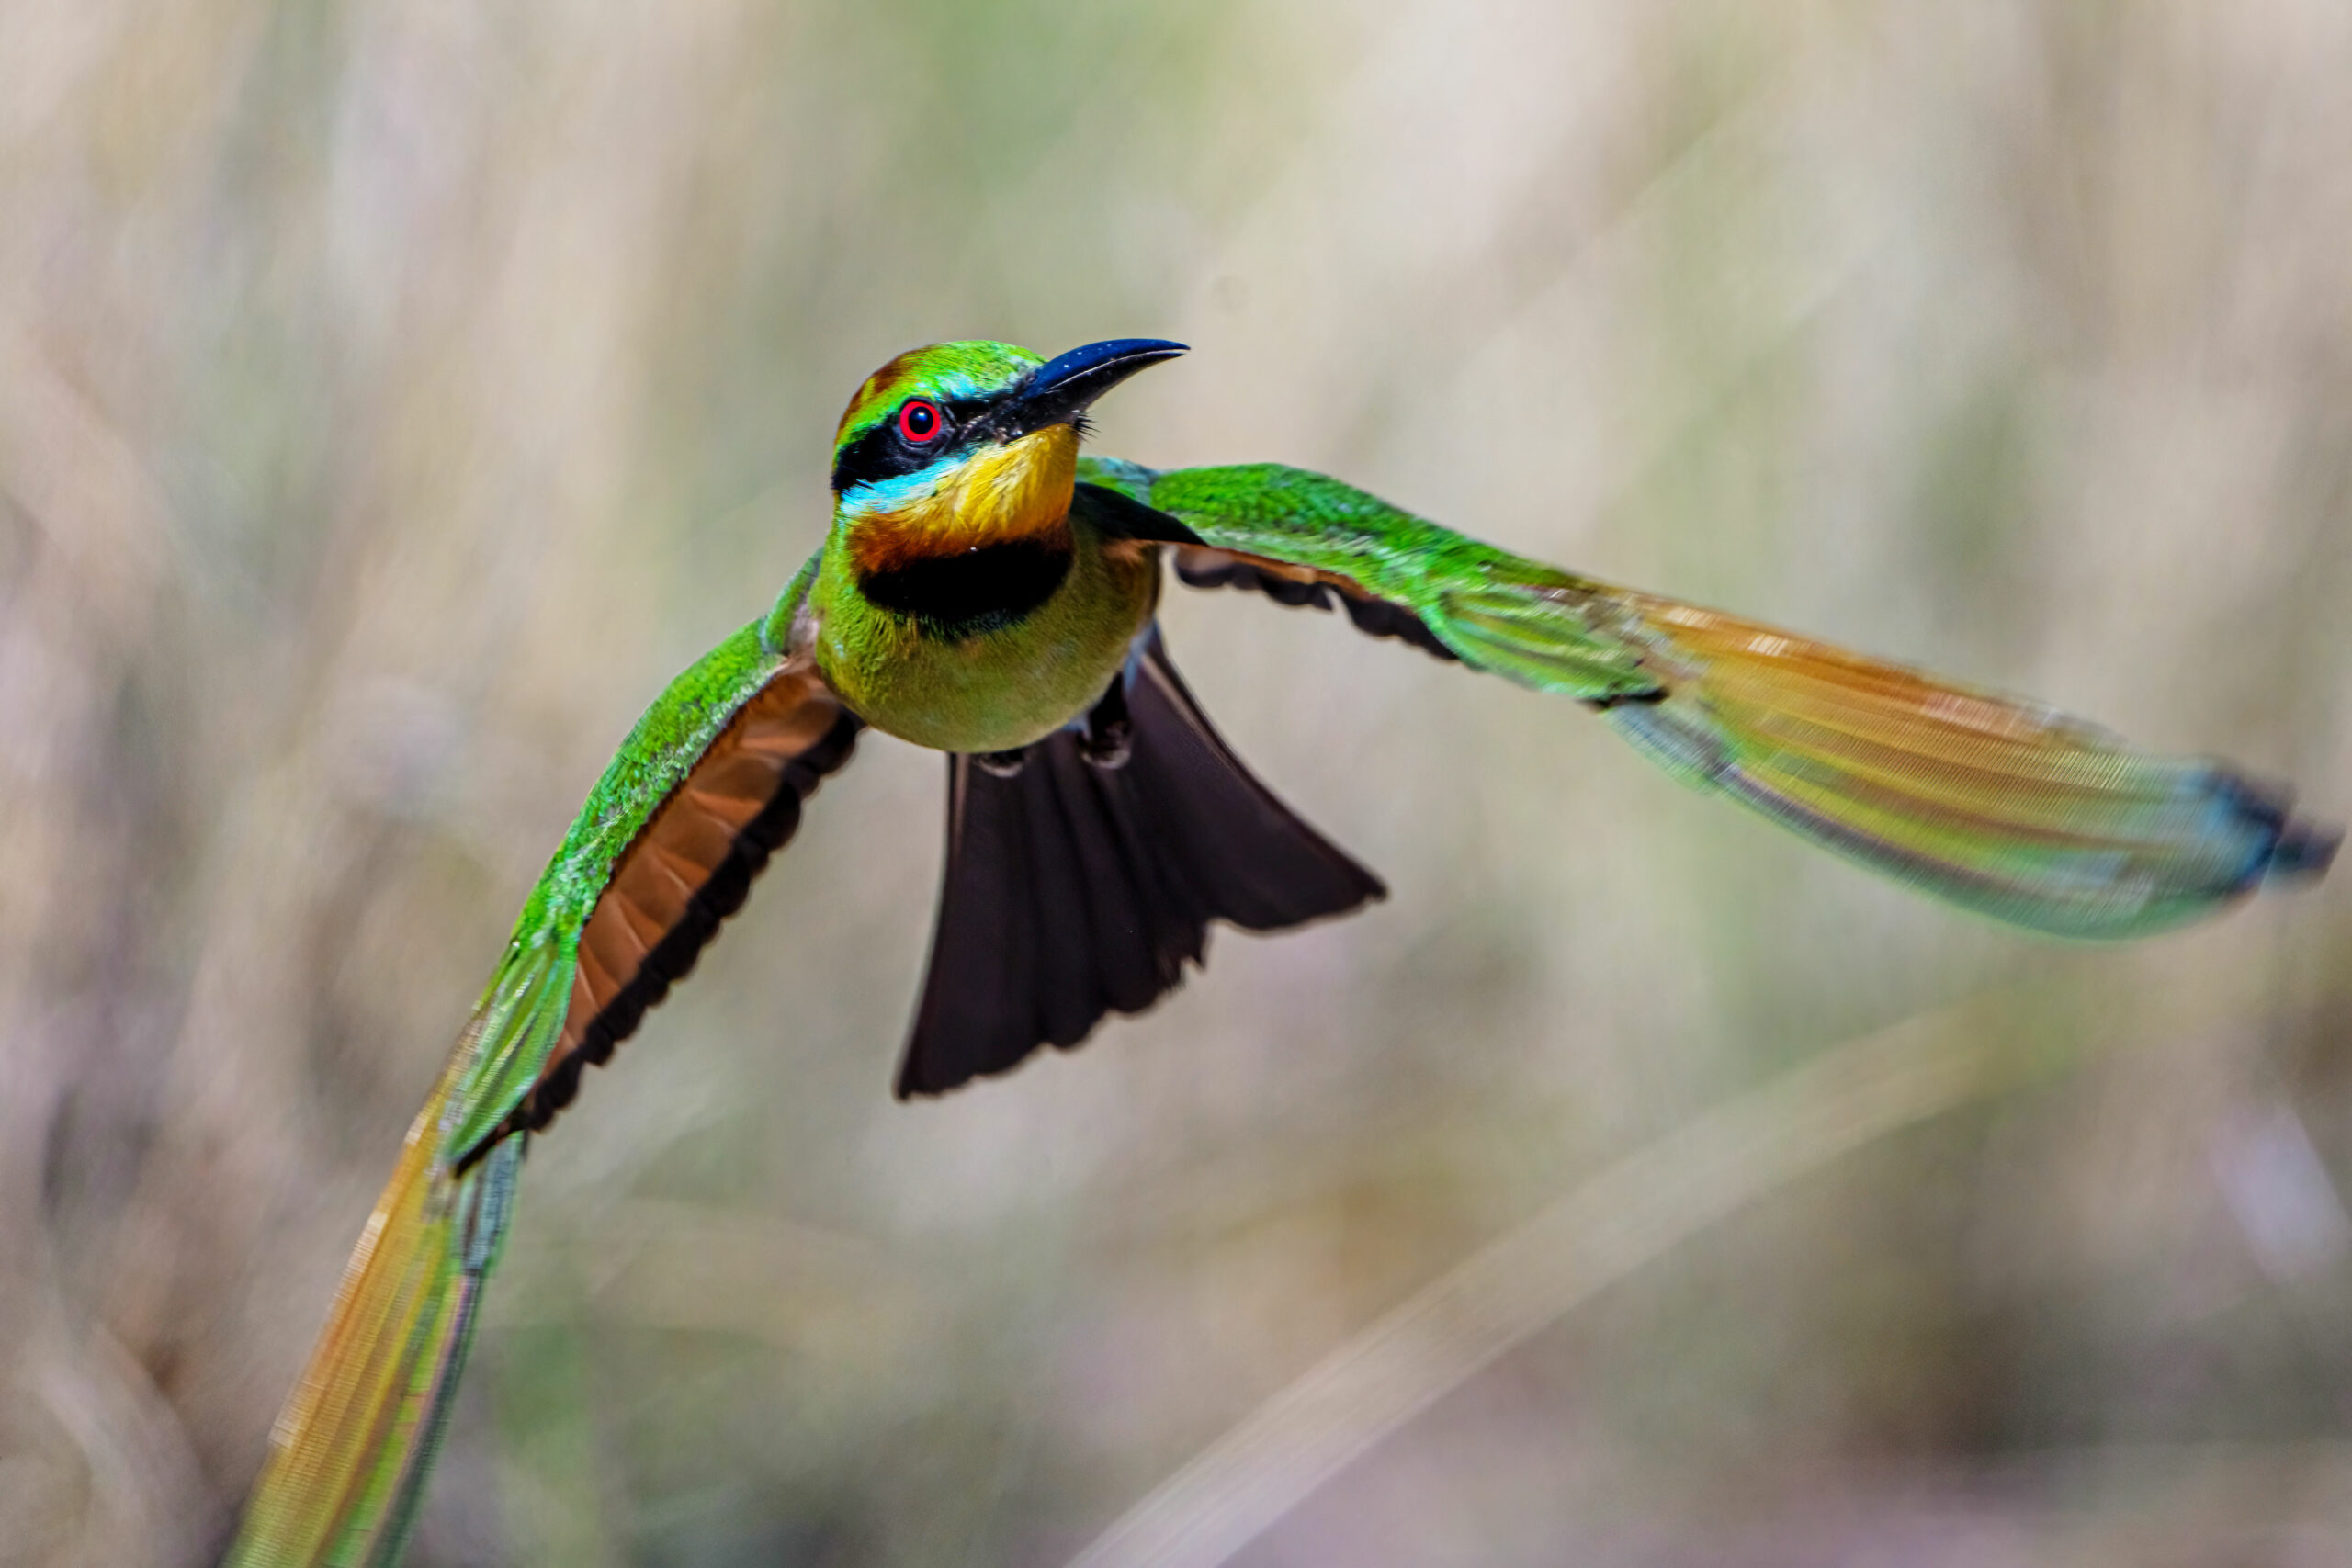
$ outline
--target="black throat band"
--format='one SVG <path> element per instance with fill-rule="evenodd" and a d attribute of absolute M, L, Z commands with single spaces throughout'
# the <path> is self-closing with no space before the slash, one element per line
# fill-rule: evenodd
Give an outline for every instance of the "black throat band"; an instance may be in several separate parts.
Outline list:
<path fill-rule="evenodd" d="M 950 555 L 919 557 L 859 576 L 858 588 L 876 605 L 916 619 L 926 635 L 951 642 L 1015 625 L 1046 603 L 1063 583 L 1071 566 L 1072 549 L 1067 534 L 1048 539 L 1022 539 L 984 546 Z"/>

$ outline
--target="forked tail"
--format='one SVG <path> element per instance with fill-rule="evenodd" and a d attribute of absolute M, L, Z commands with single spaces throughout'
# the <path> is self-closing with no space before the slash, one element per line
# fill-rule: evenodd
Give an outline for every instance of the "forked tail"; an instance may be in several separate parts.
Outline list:
<path fill-rule="evenodd" d="M 1041 1045 L 1075 1046 L 1107 1012 L 1140 1012 L 1181 983 L 1184 964 L 1201 964 L 1212 919 L 1263 932 L 1346 912 L 1385 895 L 1380 880 L 1292 813 L 1226 747 L 1176 673 L 1154 628 L 1139 638 L 1123 673 L 1089 716 L 1012 755 L 951 757 L 948 840 L 941 905 L 922 996 L 897 1087 L 900 1097 L 945 1091 L 978 1075 L 1007 1070 Z"/>

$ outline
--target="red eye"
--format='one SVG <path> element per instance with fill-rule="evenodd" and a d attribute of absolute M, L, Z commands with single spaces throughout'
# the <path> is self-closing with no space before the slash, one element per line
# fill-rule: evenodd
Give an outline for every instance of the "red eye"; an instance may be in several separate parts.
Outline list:
<path fill-rule="evenodd" d="M 901 410 L 898 421 L 899 434 L 910 443 L 922 444 L 934 439 L 941 430 L 943 423 L 938 410 L 933 403 L 923 400 L 910 400 Z"/>

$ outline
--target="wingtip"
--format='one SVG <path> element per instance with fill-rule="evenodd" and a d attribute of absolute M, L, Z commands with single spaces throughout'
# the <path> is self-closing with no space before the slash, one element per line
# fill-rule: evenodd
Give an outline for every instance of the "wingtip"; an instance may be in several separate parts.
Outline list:
<path fill-rule="evenodd" d="M 2223 773 L 2224 795 L 2240 817 L 2268 831 L 2267 852 L 2251 880 L 2266 884 L 2303 883 L 2318 880 L 2329 868 L 2344 838 L 2344 829 L 2301 818 L 2292 814 L 2292 794 L 2282 785 Z"/>
<path fill-rule="evenodd" d="M 2273 850 L 2267 875 L 2271 881 L 2312 882 L 2323 876 L 2332 863 L 2344 838 L 2344 829 L 2333 826 L 2291 820 L 2284 824 Z"/>

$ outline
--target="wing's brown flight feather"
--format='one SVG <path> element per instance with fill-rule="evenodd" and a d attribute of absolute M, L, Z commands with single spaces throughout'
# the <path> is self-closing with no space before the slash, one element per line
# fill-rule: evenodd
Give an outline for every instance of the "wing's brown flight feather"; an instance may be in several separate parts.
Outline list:
<path fill-rule="evenodd" d="M 535 1088 L 511 1121 L 514 1128 L 542 1129 L 572 1097 L 582 1064 L 602 1063 L 691 967 L 725 919 L 740 907 L 751 881 L 797 827 L 800 806 L 823 778 L 846 762 L 862 725 L 808 664 L 794 664 L 781 672 L 742 708 L 651 818 L 622 857 L 581 934 L 575 981 L 561 1033 Z"/>
<path fill-rule="evenodd" d="M 578 958 L 582 970 L 591 972 L 592 990 L 605 994 L 606 1006 L 629 977 L 640 969 L 648 949 L 637 943 L 624 923 L 613 918 L 594 922 L 582 934 Z"/>
<path fill-rule="evenodd" d="M 607 890 L 606 897 L 640 946 L 649 949 L 659 941 L 673 920 L 662 919 L 644 908 L 626 886 L 616 886 Z"/>
<path fill-rule="evenodd" d="M 647 847 L 641 869 L 643 875 L 639 885 L 643 889 L 653 891 L 674 901 L 683 908 L 684 900 L 690 897 L 699 878 L 699 869 L 658 844 Z"/>
<path fill-rule="evenodd" d="M 2188 919 L 2267 881 L 2315 875 L 2331 859 L 2338 835 L 2291 817 L 2286 794 L 2210 761 L 2148 754 L 2079 719 L 1718 611 L 1583 581 L 1498 556 L 1442 610 L 1447 637 L 1480 666 L 1540 687 L 1582 694 L 1646 754 L 1694 786 L 1722 790 L 1796 831 L 1903 879 L 2016 923 L 2073 936 L 2130 936 Z M 1311 566 L 1204 544 L 1175 545 L 1178 576 L 1193 586 L 1248 588 L 1284 604 L 1344 608 L 1361 628 L 1438 650 L 1431 627 L 1410 608 L 1376 598 L 1347 576 L 1346 553 L 1317 534 Z"/>
<path fill-rule="evenodd" d="M 600 998 L 590 983 L 582 967 L 575 964 L 572 986 L 568 1005 L 567 1017 L 592 1017 L 602 1008 L 608 998 Z"/>
<path fill-rule="evenodd" d="M 1397 638 L 1449 662 L 1458 659 L 1409 609 L 1372 594 L 1342 574 L 1206 546 L 1181 545 L 1173 547 L 1177 575 L 1189 586 L 1199 588 L 1227 587 L 1263 593 L 1284 605 L 1343 610 L 1357 628 L 1370 636 Z"/>
<path fill-rule="evenodd" d="M 635 964 L 623 965 L 617 970 L 605 963 L 594 945 L 584 941 L 576 957 L 578 975 L 585 981 L 590 996 L 599 1012 L 607 1007 L 622 987 L 620 976 L 633 971 Z"/>
<path fill-rule="evenodd" d="M 715 818 L 739 830 L 763 809 L 772 791 L 777 763 L 772 754 L 746 751 L 714 761 L 714 775 L 707 779 L 694 777 L 683 788 L 693 796 L 696 806 Z"/>
<path fill-rule="evenodd" d="M 726 822 L 711 816 L 690 790 L 673 797 L 662 814 L 662 828 L 668 840 L 665 846 L 673 850 L 695 867 L 697 893 L 730 854 L 738 831 Z"/>

